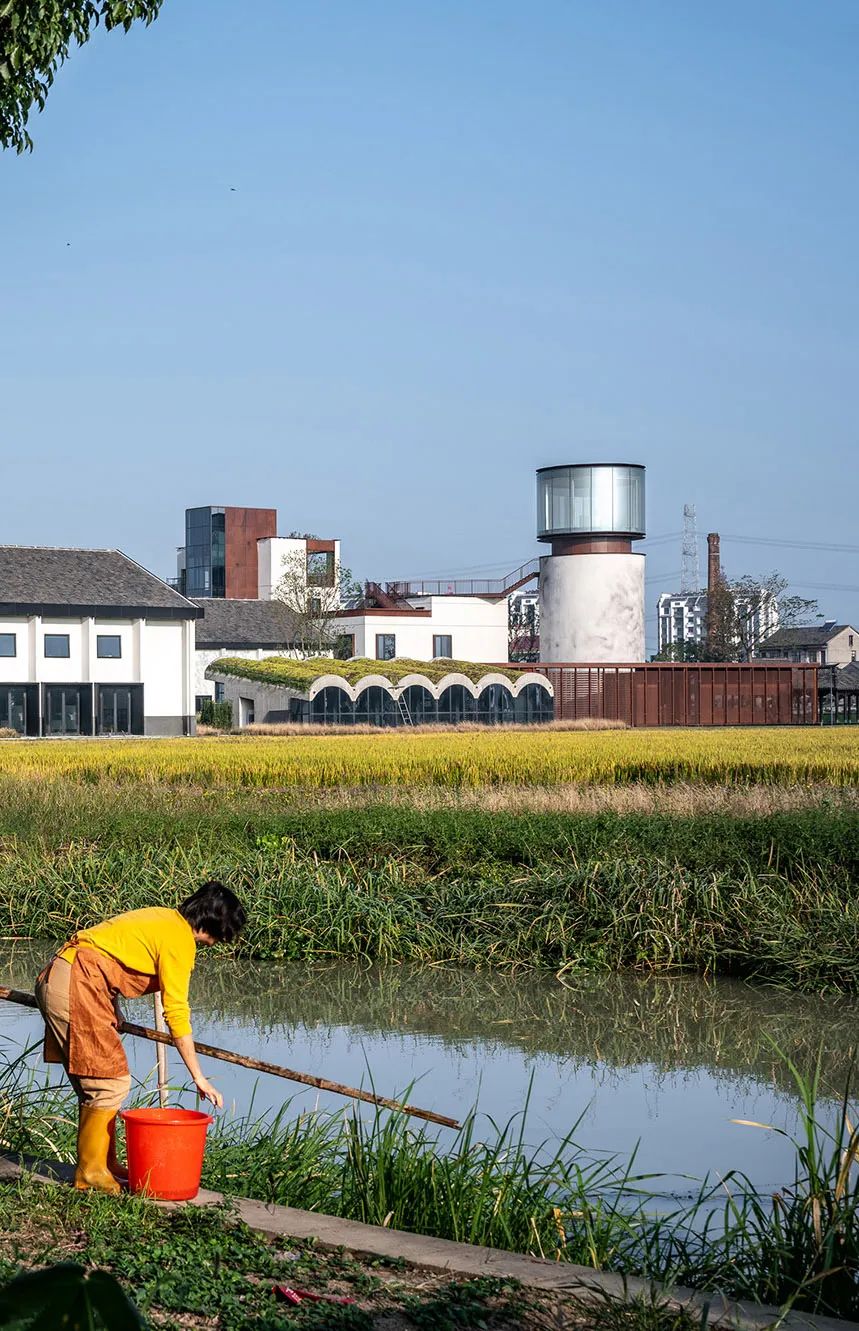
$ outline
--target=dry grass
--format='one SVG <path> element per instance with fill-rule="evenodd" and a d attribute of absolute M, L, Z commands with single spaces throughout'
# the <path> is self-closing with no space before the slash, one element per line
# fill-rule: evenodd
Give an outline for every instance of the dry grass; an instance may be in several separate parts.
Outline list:
<path fill-rule="evenodd" d="M 379 736 L 390 734 L 391 728 L 365 724 L 336 726 L 308 723 L 254 723 L 237 732 L 229 732 L 229 738 L 240 739 L 245 736 L 305 737 L 309 736 L 346 737 L 357 734 Z M 585 718 L 578 720 L 561 720 L 539 724 L 539 731 L 590 731 L 625 730 L 629 728 L 626 722 L 620 720 Z M 464 722 L 457 724 L 433 724 L 398 727 L 404 734 L 485 733 L 495 728 L 476 722 Z M 499 728 L 505 732 L 534 732 L 534 725 L 513 723 Z M 197 732 L 200 736 L 225 734 L 212 727 L 198 725 Z"/>

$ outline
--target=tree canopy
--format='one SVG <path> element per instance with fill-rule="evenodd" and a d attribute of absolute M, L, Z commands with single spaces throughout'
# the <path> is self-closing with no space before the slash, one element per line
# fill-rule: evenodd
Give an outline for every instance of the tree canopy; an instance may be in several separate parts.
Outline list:
<path fill-rule="evenodd" d="M 32 149 L 33 144 L 27 126 L 32 107 L 43 109 L 57 70 L 67 57 L 72 44 L 83 46 L 101 22 L 107 30 L 120 27 L 127 32 L 135 22 L 151 23 L 158 15 L 163 0 L 0 0 L 0 145 L 21 152 Z"/>

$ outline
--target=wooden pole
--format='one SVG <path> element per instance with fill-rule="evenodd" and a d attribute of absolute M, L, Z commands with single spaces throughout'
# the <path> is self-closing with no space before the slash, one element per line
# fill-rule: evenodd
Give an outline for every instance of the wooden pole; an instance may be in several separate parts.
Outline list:
<path fill-rule="evenodd" d="M 227 1050 L 194 1041 L 198 1053 L 253 1070 L 264 1072 L 319 1089 L 399 1112 L 447 1127 L 458 1129 L 462 1126 L 457 1120 L 425 1109 L 403 1103 L 356 1088 L 249 1057 L 242 1056 Z M 173 1040 L 169 1034 L 124 1021 L 119 1028 L 120 1032 L 166 1045 L 173 1045 Z M 31 1008 L 38 1007 L 33 994 L 0 986 L 0 999 Z"/>
<path fill-rule="evenodd" d="M 156 1047 L 156 1058 L 159 1104 L 161 1108 L 166 1108 L 168 1100 L 168 1072 L 167 1049 L 165 1045 L 159 1042 Z M 166 1033 L 167 1028 L 163 1012 L 163 1006 L 161 993 L 157 991 L 153 994 L 155 1029 L 161 1033 Z"/>

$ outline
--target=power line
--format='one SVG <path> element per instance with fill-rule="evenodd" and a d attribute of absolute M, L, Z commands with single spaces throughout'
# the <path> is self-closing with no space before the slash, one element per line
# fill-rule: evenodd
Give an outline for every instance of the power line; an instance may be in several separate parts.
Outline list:
<path fill-rule="evenodd" d="M 859 554 L 859 545 L 842 543 L 830 543 L 788 540 L 784 538 L 775 538 L 753 537 L 728 534 L 723 534 L 723 539 L 735 541 L 741 543 L 748 544 L 789 548 Z"/>

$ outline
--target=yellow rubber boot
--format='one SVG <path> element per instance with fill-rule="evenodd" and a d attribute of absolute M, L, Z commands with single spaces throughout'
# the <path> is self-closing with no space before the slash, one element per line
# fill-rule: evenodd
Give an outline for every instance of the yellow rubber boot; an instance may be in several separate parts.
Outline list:
<path fill-rule="evenodd" d="M 105 1109 L 83 1104 L 79 1110 L 77 1161 L 74 1187 L 79 1190 L 95 1190 L 116 1195 L 121 1192 L 120 1185 L 109 1170 L 107 1162 L 110 1145 L 110 1125 L 115 1119 L 117 1110 Z"/>
<path fill-rule="evenodd" d="M 123 1184 L 128 1182 L 128 1168 L 118 1160 L 116 1149 L 116 1114 L 113 1119 L 108 1124 L 109 1143 L 107 1161 L 107 1167 L 112 1176 Z"/>

